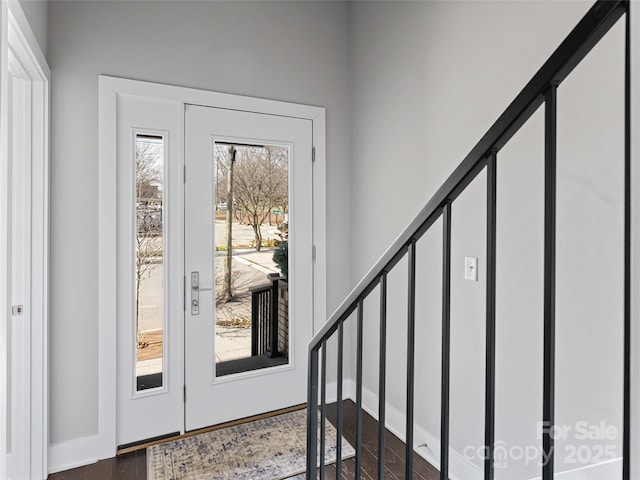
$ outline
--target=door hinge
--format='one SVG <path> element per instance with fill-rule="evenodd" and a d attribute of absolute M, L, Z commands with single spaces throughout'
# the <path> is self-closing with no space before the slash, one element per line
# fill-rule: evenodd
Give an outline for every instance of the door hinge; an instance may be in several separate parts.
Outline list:
<path fill-rule="evenodd" d="M 315 147 L 316 146 L 312 147 L 312 162 L 315 162 L 316 160 L 316 151 Z"/>
<path fill-rule="evenodd" d="M 316 255 L 317 255 L 316 251 L 316 247 L 314 244 L 312 247 L 312 260 L 315 261 L 316 261 Z"/>
<path fill-rule="evenodd" d="M 183 400 L 185 404 L 186 402 L 187 397 L 186 390 L 186 385 L 184 385 L 183 388 Z"/>
<path fill-rule="evenodd" d="M 186 183 L 186 165 L 184 165 L 183 170 L 183 183 L 187 184 Z"/>
<path fill-rule="evenodd" d="M 186 311 L 186 276 L 187 275 L 183 276 L 183 311 Z"/>

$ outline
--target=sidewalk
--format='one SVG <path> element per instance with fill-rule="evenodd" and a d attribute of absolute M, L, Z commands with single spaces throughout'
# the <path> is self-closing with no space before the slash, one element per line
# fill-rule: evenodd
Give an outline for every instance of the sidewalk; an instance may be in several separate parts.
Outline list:
<path fill-rule="evenodd" d="M 277 266 L 272 260 L 274 249 L 265 247 L 259 253 L 252 249 L 234 250 L 232 267 L 233 271 L 236 301 L 217 305 L 216 312 L 216 335 L 215 342 L 216 362 L 220 362 L 249 357 L 251 353 L 251 296 L 248 291 L 250 287 L 268 283 L 267 275 L 271 273 L 279 273 Z M 146 340 L 150 345 L 138 351 L 138 360 L 136 368 L 136 375 L 141 376 L 159 373 L 162 371 L 162 330 L 157 329 L 143 331 Z M 220 284 L 222 279 L 216 267 L 216 283 Z M 217 258 L 223 256 L 225 252 L 217 252 Z M 217 267 L 222 268 L 222 262 L 217 261 Z"/>
<path fill-rule="evenodd" d="M 216 326 L 216 363 L 247 357 L 251 355 L 251 329 L 249 328 Z M 136 377 L 156 374 L 162 372 L 162 357 L 138 361 L 136 364 Z"/>

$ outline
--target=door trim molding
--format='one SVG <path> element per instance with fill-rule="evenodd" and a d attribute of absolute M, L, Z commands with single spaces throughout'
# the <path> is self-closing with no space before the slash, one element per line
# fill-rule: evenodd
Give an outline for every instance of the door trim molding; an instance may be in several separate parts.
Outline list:
<path fill-rule="evenodd" d="M 19 284 L 12 285 L 10 268 L 5 269 L 0 280 L 0 307 L 12 323 L 20 326 L 12 334 L 13 340 L 9 340 L 7 322 L 1 322 L 0 333 L 0 432 L 6 432 L 9 424 L 11 429 L 11 446 L 7 445 L 5 434 L 0 441 L 0 477 L 27 478 L 46 478 L 48 457 L 48 386 L 49 258 L 49 91 L 50 71 L 40 47 L 19 3 L 15 1 L 2 2 L 1 19 L 0 85 L 1 89 L 0 137 L 2 165 L 0 169 L 0 188 L 2 192 L 0 216 L 0 253 L 3 263 L 9 265 L 15 253 L 9 239 L 17 232 L 12 232 L 12 214 L 23 220 L 19 224 L 24 243 L 17 252 L 25 266 Z M 9 102 L 19 101 L 14 117 L 21 127 L 16 136 L 17 140 L 10 148 L 9 117 Z M 20 318 L 10 315 L 10 304 L 24 304 L 25 319 L 31 322 L 20 322 Z M 6 384 L 8 369 L 7 345 L 11 341 L 15 341 L 12 351 L 11 385 Z M 23 198 L 19 205 L 12 205 L 13 186 L 17 179 L 21 184 L 16 190 Z M 10 163 L 12 155 L 25 160 L 15 172 L 11 171 Z M 15 77 L 15 88 L 9 99 L 8 75 Z M 11 413 L 7 418 L 7 396 L 11 396 Z M 7 453 L 10 448 L 11 452 L 9 463 Z"/>
<path fill-rule="evenodd" d="M 8 237 L 10 229 L 8 224 L 9 218 L 8 206 L 9 202 L 8 190 L 9 182 L 8 177 L 9 173 L 8 162 L 8 81 L 8 10 L 6 2 L 0 2 L 0 260 L 6 265 L 9 259 L 8 242 Z M 7 322 L 0 322 L 0 432 L 6 432 L 8 420 L 7 415 L 7 396 L 9 391 L 6 379 L 8 378 L 8 333 Z M 7 435 L 0 435 L 0 478 L 7 478 L 8 462 Z M 0 311 L 7 312 L 9 307 L 8 290 L 9 281 L 8 281 L 6 269 L 0 276 Z"/>
<path fill-rule="evenodd" d="M 116 384 L 117 380 L 116 363 L 116 241 L 116 200 L 117 196 L 116 167 L 117 99 L 119 95 L 130 95 L 151 98 L 175 103 L 181 106 L 190 104 L 307 119 L 312 121 L 313 144 L 316 151 L 313 172 L 313 236 L 316 249 L 316 261 L 314 265 L 314 331 L 318 330 L 326 317 L 326 152 L 325 107 L 312 106 L 154 83 L 99 75 L 99 207 L 98 211 L 99 223 L 98 267 L 99 297 L 98 301 L 100 350 L 99 355 L 99 412 L 97 452 L 99 458 L 109 458 L 116 454 Z M 184 149 L 180 148 L 180 162 L 184 166 Z M 179 108 L 183 115 L 179 123 L 184 127 L 184 108 Z M 179 143 L 184 146 L 184 128 Z"/>

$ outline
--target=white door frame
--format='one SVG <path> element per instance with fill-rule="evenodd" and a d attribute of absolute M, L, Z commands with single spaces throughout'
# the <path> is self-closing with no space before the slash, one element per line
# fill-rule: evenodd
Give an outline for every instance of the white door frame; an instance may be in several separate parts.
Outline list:
<path fill-rule="evenodd" d="M 12 272 L 10 266 L 0 273 L 0 311 L 4 312 L 0 326 L 0 432 L 0 478 L 44 479 L 47 475 L 48 424 L 48 334 L 49 166 L 49 86 L 50 70 L 18 1 L 3 2 L 0 17 L 1 44 L 0 111 L 0 189 L 2 193 L 0 215 L 0 263 L 9 266 L 14 259 L 21 266 L 20 271 Z M 23 304 L 23 315 L 11 315 L 11 305 Z M 8 83 L 9 75 L 15 78 L 11 94 Z M 4 435 L 8 427 L 11 432 L 9 446 Z M 10 396 L 10 418 L 7 418 L 7 400 Z M 12 238 L 22 240 L 22 245 L 12 244 Z M 12 218 L 22 219 L 12 228 Z M 7 354 L 8 345 L 12 346 L 10 360 Z M 14 107 L 11 117 L 9 110 L 10 102 Z M 15 158 L 17 168 L 11 169 Z M 10 385 L 5 381 L 10 375 Z M 9 321 L 12 327 L 9 335 Z"/>
<path fill-rule="evenodd" d="M 8 228 L 9 214 L 8 208 L 9 202 L 8 188 L 10 184 L 8 178 L 9 173 L 8 162 L 8 57 L 8 10 L 6 2 L 0 2 L 0 267 L 7 264 L 9 259 L 8 244 L 9 226 Z M 8 427 L 7 404 L 8 387 L 7 383 L 8 373 L 8 320 L 8 313 L 9 306 L 7 269 L 1 269 L 0 274 L 0 312 L 3 312 L 0 321 L 0 432 L 6 432 Z M 7 478 L 7 435 L 0 435 L 0 478 Z"/>
<path fill-rule="evenodd" d="M 326 160 L 325 137 L 325 108 L 317 107 L 146 82 L 100 75 L 99 80 L 99 227 L 99 243 L 98 247 L 99 265 L 99 335 L 101 348 L 99 354 L 99 409 L 98 440 L 95 451 L 97 458 L 108 458 L 114 456 L 116 449 L 116 279 L 116 160 L 117 100 L 119 95 L 131 95 L 175 102 L 182 107 L 186 104 L 192 104 L 308 119 L 313 122 L 313 144 L 315 148 L 315 157 L 313 177 L 314 200 L 313 215 L 313 234 L 316 257 L 314 272 L 314 332 L 326 318 Z M 180 108 L 181 135 L 179 139 L 181 156 L 184 152 L 184 108 Z M 184 166 L 184 157 L 179 160 Z"/>

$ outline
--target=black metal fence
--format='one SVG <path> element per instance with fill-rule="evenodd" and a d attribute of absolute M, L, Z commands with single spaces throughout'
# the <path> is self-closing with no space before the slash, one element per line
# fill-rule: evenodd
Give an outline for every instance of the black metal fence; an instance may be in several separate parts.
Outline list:
<path fill-rule="evenodd" d="M 271 283 L 250 289 L 252 297 L 251 322 L 251 356 L 266 355 L 270 357 L 275 357 L 280 355 L 278 344 L 279 326 L 279 312 L 278 299 L 279 281 L 277 277 L 271 279 Z"/>

